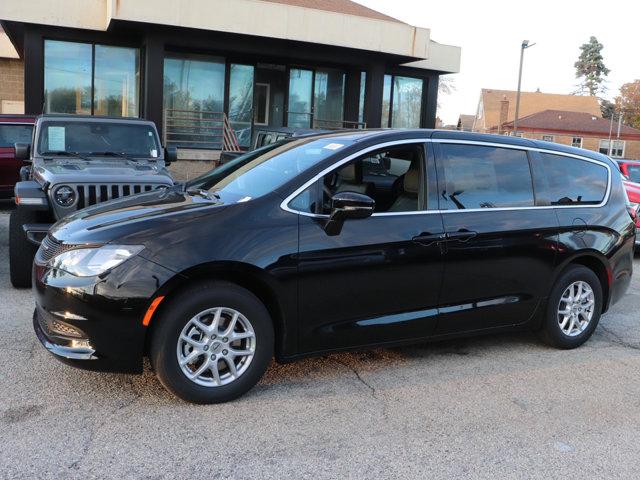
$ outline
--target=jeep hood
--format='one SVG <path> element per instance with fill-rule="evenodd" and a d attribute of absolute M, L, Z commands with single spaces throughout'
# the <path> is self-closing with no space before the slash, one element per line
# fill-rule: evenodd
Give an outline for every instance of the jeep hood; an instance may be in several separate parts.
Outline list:
<path fill-rule="evenodd" d="M 73 160 L 51 161 L 38 165 L 35 170 L 35 175 L 52 184 L 69 183 L 120 183 L 124 184 L 145 183 L 156 184 L 160 183 L 167 184 L 173 184 L 164 166 L 146 162 L 142 163 L 128 161 L 121 159 L 104 161 L 96 160 L 89 162 Z"/>

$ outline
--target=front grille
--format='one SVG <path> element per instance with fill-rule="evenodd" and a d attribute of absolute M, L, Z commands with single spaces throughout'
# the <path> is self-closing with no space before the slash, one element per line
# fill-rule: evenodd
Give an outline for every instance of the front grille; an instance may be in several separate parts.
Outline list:
<path fill-rule="evenodd" d="M 43 240 L 36 254 L 36 261 L 41 264 L 45 264 L 54 257 L 75 247 L 72 245 L 67 245 L 59 242 L 49 235 L 47 235 Z"/>
<path fill-rule="evenodd" d="M 78 196 L 77 209 L 80 209 L 110 200 L 138 193 L 150 191 L 161 186 L 157 184 L 89 184 L 85 185 L 76 185 Z"/>

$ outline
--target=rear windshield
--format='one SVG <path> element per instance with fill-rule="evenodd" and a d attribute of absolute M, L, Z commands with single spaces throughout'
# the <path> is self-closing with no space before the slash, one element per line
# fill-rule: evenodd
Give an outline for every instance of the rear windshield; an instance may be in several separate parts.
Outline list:
<path fill-rule="evenodd" d="M 15 143 L 26 143 L 30 144 L 32 140 L 33 125 L 27 124 L 0 124 L 0 147 L 13 147 Z"/>
<path fill-rule="evenodd" d="M 109 152 L 143 158 L 158 158 L 160 151 L 159 144 L 155 130 L 149 125 L 106 122 L 47 121 L 42 123 L 39 130 L 38 153 L 43 155 L 47 152 L 71 152 L 86 155 L 98 155 L 105 152 Z"/>

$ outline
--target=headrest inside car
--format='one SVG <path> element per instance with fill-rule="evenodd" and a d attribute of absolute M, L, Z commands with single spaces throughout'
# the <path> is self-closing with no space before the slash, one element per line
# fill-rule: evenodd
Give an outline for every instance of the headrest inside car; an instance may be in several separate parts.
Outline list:
<path fill-rule="evenodd" d="M 356 167 L 354 163 L 351 163 L 339 171 L 339 177 L 344 181 L 351 182 L 355 182 L 356 180 Z"/>
<path fill-rule="evenodd" d="M 420 174 L 419 169 L 410 168 L 405 174 L 403 187 L 405 192 L 410 193 L 418 193 L 420 178 Z"/>

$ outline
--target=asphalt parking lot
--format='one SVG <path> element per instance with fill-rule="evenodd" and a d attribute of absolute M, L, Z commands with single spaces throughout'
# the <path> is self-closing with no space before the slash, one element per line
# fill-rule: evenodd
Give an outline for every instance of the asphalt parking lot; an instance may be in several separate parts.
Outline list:
<path fill-rule="evenodd" d="M 8 276 L 8 202 L 0 204 L 0 462 L 0 478 L 306 478 L 637 478 L 640 466 L 640 280 L 637 275 L 628 295 L 604 317 L 593 338 L 580 349 L 560 352 L 544 346 L 531 334 L 475 338 L 402 348 L 325 356 L 286 365 L 272 365 L 262 382 L 241 400 L 218 406 L 192 406 L 172 397 L 162 388 L 148 368 L 142 376 L 89 373 L 58 363 L 41 347 L 31 329 L 32 301 L 30 291 L 11 289 Z"/>

